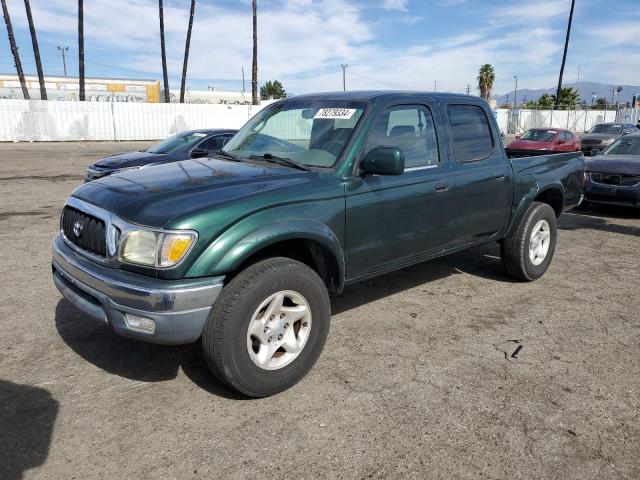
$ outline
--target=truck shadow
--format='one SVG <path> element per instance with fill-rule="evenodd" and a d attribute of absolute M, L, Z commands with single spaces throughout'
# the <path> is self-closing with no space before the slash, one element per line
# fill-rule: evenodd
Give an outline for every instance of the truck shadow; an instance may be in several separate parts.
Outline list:
<path fill-rule="evenodd" d="M 582 208 L 563 214 L 558 221 L 558 228 L 564 230 L 568 230 L 589 229 L 626 235 L 640 236 L 640 227 L 620 224 L 611 222 L 611 220 L 619 219 L 623 220 L 634 219 L 640 219 L 640 211 L 631 209 L 620 208 L 605 206 L 598 206 L 596 207 Z"/>
<path fill-rule="evenodd" d="M 147 382 L 161 382 L 175 379 L 181 368 L 187 377 L 201 388 L 215 395 L 232 399 L 245 399 L 229 389 L 215 378 L 206 365 L 199 342 L 182 346 L 169 346 L 152 344 L 117 336 L 105 325 L 88 317 L 74 307 L 65 299 L 61 299 L 56 306 L 55 321 L 58 332 L 67 345 L 81 357 L 106 372 L 133 380 Z M 348 287 L 343 294 L 332 298 L 332 313 L 337 314 L 384 297 L 456 274 L 469 274 L 501 282 L 516 282 L 502 272 L 498 244 L 493 243 L 420 264 Z"/>
<path fill-rule="evenodd" d="M 502 269 L 500 254 L 500 246 L 495 242 L 415 265 L 346 287 L 342 294 L 332 296 L 332 314 L 338 314 L 382 298 L 454 275 L 467 274 L 499 282 L 518 283 L 518 280 L 509 277 Z"/>
<path fill-rule="evenodd" d="M 48 454 L 55 422 L 59 408 L 59 403 L 54 399 L 49 391 L 38 387 L 18 384 L 0 379 L 0 397 L 1 401 L 0 416 L 0 469 L 0 478 L 8 480 L 22 479 L 25 471 L 44 464 Z"/>
<path fill-rule="evenodd" d="M 189 379 L 201 388 L 217 396 L 234 399 L 244 398 L 229 389 L 215 378 L 206 365 L 199 342 L 190 345 L 170 346 L 153 344 L 117 336 L 105 325 L 85 315 L 65 299 L 61 299 L 56 306 L 55 319 L 57 331 L 65 343 L 82 358 L 108 373 L 132 380 L 146 382 L 161 382 L 175 379 L 181 369 Z"/>

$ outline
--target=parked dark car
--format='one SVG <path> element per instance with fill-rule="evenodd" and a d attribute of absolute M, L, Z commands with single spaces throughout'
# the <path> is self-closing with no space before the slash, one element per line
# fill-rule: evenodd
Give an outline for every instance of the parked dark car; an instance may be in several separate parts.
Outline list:
<path fill-rule="evenodd" d="M 601 151 L 608 147 L 620 137 L 637 132 L 637 128 L 632 124 L 620 123 L 601 123 L 593 126 L 589 132 L 581 137 L 581 148 L 585 156 L 591 156 L 593 150 Z"/>
<path fill-rule="evenodd" d="M 535 128 L 527 130 L 523 135 L 517 135 L 515 139 L 507 147 L 507 153 L 513 153 L 517 156 L 523 152 L 571 152 L 580 151 L 580 140 L 571 131 L 563 129 L 547 128 Z"/>
<path fill-rule="evenodd" d="M 640 208 L 640 133 L 626 136 L 618 140 L 600 154 L 587 160 L 586 168 L 585 201 L 590 202 L 629 206 Z"/>
<path fill-rule="evenodd" d="M 231 129 L 200 129 L 182 132 L 170 137 L 146 150 L 140 151 L 132 151 L 114 155 L 100 159 L 86 169 L 85 174 L 85 182 L 92 181 L 112 174 L 154 165 L 174 162 L 192 158 L 200 158 L 215 153 L 223 147 L 226 143 L 238 131 Z"/>
<path fill-rule="evenodd" d="M 62 212 L 60 232 L 53 241 L 53 280 L 59 290 L 77 308 L 108 325 L 117 334 L 155 343 L 178 344 L 201 340 L 205 359 L 213 374 L 230 387 L 248 396 L 261 397 L 282 391 L 298 382 L 314 365 L 328 336 L 331 313 L 329 292 L 341 292 L 347 285 L 477 245 L 499 242 L 505 272 L 522 281 L 535 281 L 548 270 L 557 244 L 557 216 L 579 204 L 583 196 L 584 158 L 580 151 L 510 159 L 505 152 L 495 119 L 487 102 L 469 95 L 411 92 L 342 92 L 297 96 L 270 104 L 254 116 L 217 155 L 115 175 L 85 184 L 71 193 Z"/>

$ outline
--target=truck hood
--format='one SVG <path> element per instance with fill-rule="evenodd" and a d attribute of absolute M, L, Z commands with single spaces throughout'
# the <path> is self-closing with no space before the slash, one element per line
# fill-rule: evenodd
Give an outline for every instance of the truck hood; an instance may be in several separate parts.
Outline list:
<path fill-rule="evenodd" d="M 148 164 L 166 157 L 166 155 L 157 154 L 143 151 L 132 151 L 130 152 L 126 152 L 106 157 L 95 162 L 95 166 L 103 168 L 116 169 L 134 167 Z"/>
<path fill-rule="evenodd" d="M 129 171 L 110 176 L 85 184 L 74 191 L 71 195 L 112 212 L 133 223 L 155 227 L 164 227 L 173 219 L 206 209 L 214 208 L 223 204 L 308 182 L 317 173 L 305 172 L 271 164 L 266 165 L 204 158 L 157 165 L 152 168 Z"/>
<path fill-rule="evenodd" d="M 586 171 L 603 173 L 629 175 L 640 175 L 640 156 L 636 155 L 599 155 L 586 160 Z"/>

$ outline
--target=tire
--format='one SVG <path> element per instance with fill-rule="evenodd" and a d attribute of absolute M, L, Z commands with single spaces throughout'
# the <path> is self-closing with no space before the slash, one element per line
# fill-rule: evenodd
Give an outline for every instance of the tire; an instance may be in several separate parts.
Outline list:
<path fill-rule="evenodd" d="M 243 395 L 256 398 L 269 396 L 288 389 L 302 379 L 315 364 L 324 346 L 329 330 L 331 311 L 328 293 L 324 283 L 317 273 L 306 265 L 290 258 L 278 257 L 263 260 L 248 267 L 236 276 L 226 285 L 214 304 L 202 334 L 202 345 L 205 358 L 210 369 L 222 382 Z M 296 339 L 291 349 L 278 348 L 269 361 L 260 366 L 260 349 L 265 348 L 268 353 L 280 343 L 278 333 L 286 339 Z M 265 318 L 264 335 L 258 334 L 259 341 L 249 329 Z M 280 314 L 270 315 L 272 306 L 277 305 L 281 295 L 283 299 Z M 290 325 L 286 322 L 287 318 L 295 319 L 300 313 L 291 311 L 297 309 L 306 315 Z M 290 353 L 296 346 L 300 349 L 298 353 Z"/>
<path fill-rule="evenodd" d="M 522 281 L 532 281 L 541 277 L 547 270 L 553 258 L 557 239 L 557 221 L 555 212 L 548 204 L 537 202 L 532 202 L 517 229 L 501 242 L 501 255 L 503 266 L 509 275 Z M 532 238 L 534 231 L 540 225 L 544 226 L 546 221 L 548 236 L 548 244 L 543 258 L 541 254 L 544 249 L 544 242 L 539 241 L 544 236 L 541 234 L 537 236 L 537 243 Z M 536 258 L 532 260 L 530 250 L 532 246 L 539 246 L 543 250 L 538 250 L 533 254 Z"/>

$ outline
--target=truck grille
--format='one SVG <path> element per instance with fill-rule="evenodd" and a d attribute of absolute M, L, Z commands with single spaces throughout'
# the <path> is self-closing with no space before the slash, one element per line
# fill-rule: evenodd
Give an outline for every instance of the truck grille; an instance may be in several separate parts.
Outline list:
<path fill-rule="evenodd" d="M 105 224 L 102 220 L 87 214 L 70 206 L 65 206 L 62 214 L 61 225 L 62 230 L 66 238 L 78 247 L 95 255 L 106 257 L 106 245 Z"/>
<path fill-rule="evenodd" d="M 591 178 L 593 182 L 597 183 L 620 186 L 626 186 L 630 187 L 640 183 L 640 175 L 609 174 L 603 173 L 591 173 Z"/>

